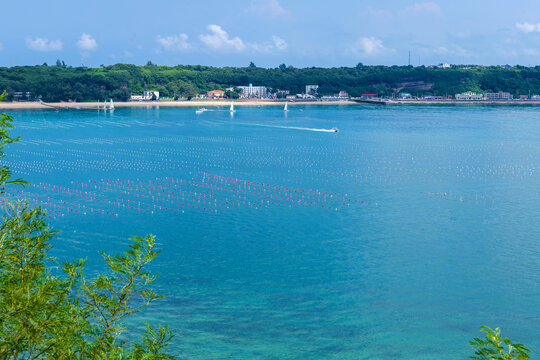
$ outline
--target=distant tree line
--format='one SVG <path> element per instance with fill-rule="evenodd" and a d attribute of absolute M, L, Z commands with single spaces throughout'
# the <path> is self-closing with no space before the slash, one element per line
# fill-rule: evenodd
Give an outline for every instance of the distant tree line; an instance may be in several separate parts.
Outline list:
<path fill-rule="evenodd" d="M 34 66 L 0 67 L 0 90 L 5 90 L 11 100 L 14 92 L 31 92 L 33 98 L 40 96 L 45 101 L 91 101 L 108 99 L 127 100 L 131 94 L 140 94 L 145 90 L 159 91 L 161 97 L 178 98 L 190 98 L 213 89 L 225 90 L 230 87 L 252 84 L 266 86 L 274 90 L 280 89 L 289 90 L 291 94 L 303 93 L 307 84 L 319 85 L 318 95 L 331 95 L 343 90 L 356 97 L 366 93 L 373 93 L 383 96 L 392 96 L 400 92 L 408 92 L 414 95 L 452 95 L 466 91 L 483 92 L 494 92 L 505 91 L 514 94 L 540 94 L 540 66 L 532 67 L 517 66 L 511 67 L 487 66 L 453 66 L 449 68 L 401 66 L 366 66 L 360 63 L 355 67 L 323 68 L 297 68 L 283 64 L 276 68 L 270 69 L 257 67 L 252 63 L 246 67 L 225 67 L 221 68 L 197 65 L 159 66 L 149 61 L 145 66 L 118 64 L 94 68 L 66 66 L 65 62 L 58 60 L 55 66 L 42 65 Z M 236 96 L 233 91 L 227 94 L 231 97 Z"/>

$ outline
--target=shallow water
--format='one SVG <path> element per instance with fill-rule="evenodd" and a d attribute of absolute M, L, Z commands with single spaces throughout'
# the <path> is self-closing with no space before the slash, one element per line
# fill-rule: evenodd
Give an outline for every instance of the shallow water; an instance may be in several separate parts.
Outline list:
<path fill-rule="evenodd" d="M 287 115 L 279 108 L 239 107 L 232 118 L 226 108 L 197 115 L 194 109 L 153 108 L 104 111 L 13 111 L 22 142 L 9 146 L 4 162 L 33 186 L 9 189 L 9 196 L 27 199 L 46 208 L 54 227 L 63 231 L 54 242 L 53 254 L 63 260 L 88 256 L 90 274 L 104 265 L 96 250 L 122 251 L 132 235 L 156 234 L 162 250 L 152 269 L 161 273 L 157 287 L 166 297 L 130 322 L 129 334 L 138 333 L 137 320 L 169 323 L 177 335 L 170 350 L 189 359 L 464 359 L 471 353 L 467 340 L 479 335 L 479 325 L 500 326 L 504 335 L 529 346 L 537 354 L 540 350 L 540 218 L 540 124 L 536 108 L 447 107 L 291 106 Z M 338 127 L 339 133 L 320 131 Z"/>

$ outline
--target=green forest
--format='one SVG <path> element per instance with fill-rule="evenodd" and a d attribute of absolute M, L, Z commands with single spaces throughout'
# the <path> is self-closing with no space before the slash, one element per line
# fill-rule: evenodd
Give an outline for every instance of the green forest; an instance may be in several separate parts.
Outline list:
<path fill-rule="evenodd" d="M 445 68 L 418 66 L 366 66 L 360 63 L 354 67 L 324 68 L 315 67 L 297 68 L 283 64 L 276 68 L 257 68 L 253 63 L 246 67 L 213 67 L 197 65 L 160 66 L 148 62 L 145 66 L 118 64 L 94 68 L 66 66 L 61 60 L 54 65 L 0 67 L 0 90 L 6 90 L 9 100 L 13 100 L 15 92 L 30 92 L 29 100 L 40 98 L 44 101 L 93 101 L 111 98 L 120 101 L 126 101 L 131 94 L 140 94 L 145 90 L 159 91 L 162 98 L 190 98 L 213 89 L 224 90 L 229 87 L 248 85 L 266 86 L 273 90 L 290 90 L 291 94 L 303 93 L 307 84 L 319 84 L 318 96 L 331 95 L 343 90 L 356 97 L 364 93 L 375 93 L 381 96 L 389 97 L 399 92 L 408 92 L 414 95 L 429 95 L 444 96 L 469 91 L 480 93 L 506 91 L 516 96 L 540 93 L 540 66 L 532 67 L 517 66 L 511 67 L 462 65 Z"/>

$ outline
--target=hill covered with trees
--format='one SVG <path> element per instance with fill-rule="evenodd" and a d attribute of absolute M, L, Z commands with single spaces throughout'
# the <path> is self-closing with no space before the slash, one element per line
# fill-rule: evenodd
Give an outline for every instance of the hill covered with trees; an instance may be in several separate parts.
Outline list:
<path fill-rule="evenodd" d="M 517 66 L 513 67 L 485 66 L 453 66 L 449 68 L 401 66 L 365 66 L 360 63 L 355 67 L 323 68 L 297 68 L 283 64 L 274 69 L 260 68 L 253 65 L 239 68 L 229 67 L 220 68 L 196 65 L 158 66 L 150 62 L 144 66 L 120 64 L 95 68 L 79 67 L 69 67 L 59 60 L 56 65 L 0 67 L 0 90 L 7 91 L 8 99 L 12 99 L 15 92 L 31 92 L 31 100 L 41 95 L 42 101 L 92 101 L 112 98 L 120 101 L 127 100 L 131 94 L 140 94 L 144 90 L 160 91 L 161 97 L 181 97 L 188 98 L 213 89 L 224 90 L 228 87 L 252 84 L 266 86 L 274 90 L 279 89 L 290 90 L 291 94 L 303 93 L 306 84 L 319 84 L 319 95 L 330 95 L 343 90 L 356 97 L 364 93 L 376 93 L 382 96 L 390 96 L 401 91 L 419 95 L 452 95 L 466 91 L 483 92 L 507 91 L 515 95 L 540 93 L 540 66 L 532 67 Z"/>

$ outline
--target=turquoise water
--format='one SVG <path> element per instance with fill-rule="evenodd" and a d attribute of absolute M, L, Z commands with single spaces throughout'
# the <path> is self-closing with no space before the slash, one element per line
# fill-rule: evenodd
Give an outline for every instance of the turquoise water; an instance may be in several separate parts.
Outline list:
<path fill-rule="evenodd" d="M 151 268 L 161 274 L 156 288 L 167 297 L 141 313 L 129 325 L 128 334 L 138 333 L 138 320 L 169 323 L 176 333 L 171 350 L 187 359 L 465 359 L 471 352 L 467 343 L 482 325 L 500 326 L 506 336 L 528 345 L 536 354 L 540 351 L 540 193 L 540 118 L 536 108 L 446 107 L 291 106 L 287 115 L 280 108 L 240 107 L 232 117 L 225 108 L 196 115 L 194 109 L 116 109 L 114 113 L 91 111 L 14 111 L 20 143 L 9 146 L 5 162 L 33 185 L 23 189 L 11 189 L 9 196 L 27 199 L 46 208 L 54 227 L 62 231 L 54 242 L 53 254 L 62 260 L 87 256 L 91 274 L 104 266 L 97 249 L 113 252 L 123 250 L 130 236 L 155 233 L 163 251 Z M 314 130 L 340 128 L 339 134 Z"/>

